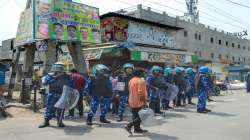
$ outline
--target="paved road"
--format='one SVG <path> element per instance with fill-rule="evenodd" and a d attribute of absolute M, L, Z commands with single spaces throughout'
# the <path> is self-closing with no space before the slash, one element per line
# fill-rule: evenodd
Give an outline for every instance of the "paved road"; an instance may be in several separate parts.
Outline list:
<path fill-rule="evenodd" d="M 250 140 L 250 94 L 246 94 L 245 91 L 234 91 L 234 94 L 225 96 L 215 97 L 216 102 L 209 103 L 209 107 L 214 111 L 208 114 L 197 114 L 194 106 L 189 106 L 186 108 L 180 108 L 172 111 L 168 111 L 165 118 L 157 117 L 159 125 L 148 127 L 149 133 L 142 135 L 129 136 L 122 128 L 125 123 L 116 123 L 114 120 L 112 125 L 94 126 L 90 127 L 85 125 L 84 120 L 65 121 L 68 127 L 61 129 L 54 127 L 39 129 L 37 127 L 41 120 L 40 114 L 27 113 L 26 111 L 12 112 L 18 115 L 5 120 L 0 120 L 0 140 L 70 140 L 68 139 L 77 140 L 153 140 Z M 54 121 L 51 125 L 55 125 Z"/>

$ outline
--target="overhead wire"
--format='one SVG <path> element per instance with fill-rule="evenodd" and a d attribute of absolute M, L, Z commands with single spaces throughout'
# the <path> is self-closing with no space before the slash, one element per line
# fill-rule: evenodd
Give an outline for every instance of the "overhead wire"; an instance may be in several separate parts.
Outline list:
<path fill-rule="evenodd" d="M 235 22 L 237 22 L 237 23 L 245 26 L 250 27 L 250 23 L 248 23 L 244 21 L 243 20 L 236 17 L 231 14 L 230 13 L 223 10 L 217 7 L 212 4 L 211 4 L 205 0 L 202 0 L 207 4 L 202 6 L 203 7 L 208 7 L 205 9 L 207 9 L 214 12 L 219 15 L 220 15 L 225 18 L 227 18 Z M 209 5 L 210 7 L 207 6 Z M 245 25 L 246 24 L 248 25 Z"/>
<path fill-rule="evenodd" d="M 226 1 L 236 5 L 250 9 L 250 6 L 236 2 L 235 2 L 231 0 L 224 0 Z"/>
<path fill-rule="evenodd" d="M 210 16 L 208 17 L 204 17 L 204 16 L 202 17 L 208 20 L 213 21 L 219 22 L 217 21 L 219 21 L 224 24 L 230 25 L 234 27 L 236 27 L 242 29 L 247 29 L 242 26 L 236 25 L 235 25 L 231 23 L 226 22 L 213 16 L 212 15 L 207 13 L 203 11 L 199 11 L 205 15 Z M 173 8 L 169 6 L 167 6 L 161 3 L 157 2 L 153 2 L 149 0 L 143 0 L 149 2 L 153 4 L 157 4 L 155 5 L 166 7 L 173 10 L 184 13 L 187 11 L 183 11 L 179 9 Z M 176 2 L 182 5 L 187 6 L 181 2 L 180 2 L 176 0 L 173 0 Z"/>

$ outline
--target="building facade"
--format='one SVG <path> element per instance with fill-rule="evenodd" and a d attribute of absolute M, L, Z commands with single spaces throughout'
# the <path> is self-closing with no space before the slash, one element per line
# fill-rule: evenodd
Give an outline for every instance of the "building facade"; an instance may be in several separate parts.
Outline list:
<path fill-rule="evenodd" d="M 213 68 L 216 73 L 220 75 L 227 75 L 231 72 L 223 68 L 230 65 L 239 66 L 243 67 L 242 71 L 245 72 L 250 69 L 244 67 L 250 64 L 250 40 L 246 39 L 239 38 L 228 32 L 202 24 L 198 23 L 192 23 L 188 21 L 182 20 L 181 17 L 173 17 L 169 16 L 166 12 L 161 13 L 153 11 L 149 8 L 145 8 L 141 5 L 138 5 L 136 9 L 131 11 L 129 10 L 122 10 L 118 11 L 118 13 L 127 15 L 142 19 L 157 22 L 163 24 L 172 26 L 181 27 L 182 29 L 177 31 L 173 36 L 176 41 L 176 48 L 188 50 L 186 51 L 194 53 L 198 56 L 199 64 L 202 65 L 207 65 Z M 243 72 L 239 76 L 244 74 Z"/>

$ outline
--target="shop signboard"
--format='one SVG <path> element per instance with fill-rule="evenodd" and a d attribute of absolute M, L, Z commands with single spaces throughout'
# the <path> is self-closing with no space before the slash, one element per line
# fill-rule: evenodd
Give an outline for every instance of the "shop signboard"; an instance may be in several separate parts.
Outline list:
<path fill-rule="evenodd" d="M 150 52 L 144 52 L 136 51 L 132 51 L 131 54 L 131 60 L 138 61 L 142 61 L 155 62 L 166 63 L 164 62 L 173 63 L 179 63 L 184 64 L 182 63 L 187 63 L 187 60 L 185 55 L 179 54 L 162 53 Z"/>
<path fill-rule="evenodd" d="M 103 49 L 94 49 L 90 50 L 85 50 L 83 51 L 84 55 L 84 59 L 87 60 L 96 60 L 100 59 L 103 52 Z"/>

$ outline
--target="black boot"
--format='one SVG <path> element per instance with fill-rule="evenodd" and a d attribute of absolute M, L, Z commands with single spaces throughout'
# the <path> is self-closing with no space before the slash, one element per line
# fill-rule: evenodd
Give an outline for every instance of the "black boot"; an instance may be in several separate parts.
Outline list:
<path fill-rule="evenodd" d="M 139 127 L 134 129 L 134 133 L 145 133 L 149 131 L 145 130 L 144 130 Z"/>
<path fill-rule="evenodd" d="M 49 127 L 50 126 L 49 122 L 50 121 L 45 119 L 45 121 L 37 127 L 40 128 Z"/>
<path fill-rule="evenodd" d="M 205 110 L 197 109 L 197 113 L 209 113 Z"/>
<path fill-rule="evenodd" d="M 103 117 L 100 117 L 100 122 L 103 123 L 112 123 L 109 121 L 105 119 L 107 118 Z"/>
<path fill-rule="evenodd" d="M 132 125 L 129 124 L 124 127 L 127 132 L 132 135 L 132 130 L 131 132 Z"/>
<path fill-rule="evenodd" d="M 119 120 L 118 118 L 117 122 L 122 122 L 123 120 L 123 116 L 121 115 L 119 115 Z"/>
<path fill-rule="evenodd" d="M 92 121 L 92 117 L 89 117 L 88 115 L 87 119 L 87 123 L 86 121 L 87 125 L 93 125 Z"/>
<path fill-rule="evenodd" d="M 64 123 L 58 119 L 57 122 L 57 126 L 60 127 L 66 127 Z"/>
<path fill-rule="evenodd" d="M 208 112 L 210 112 L 212 111 L 206 108 L 204 110 Z"/>

